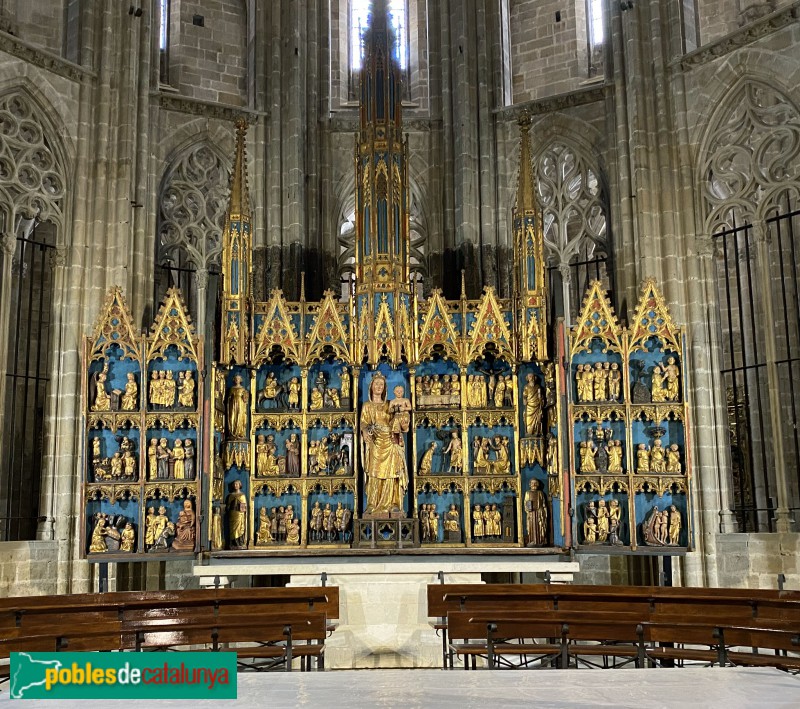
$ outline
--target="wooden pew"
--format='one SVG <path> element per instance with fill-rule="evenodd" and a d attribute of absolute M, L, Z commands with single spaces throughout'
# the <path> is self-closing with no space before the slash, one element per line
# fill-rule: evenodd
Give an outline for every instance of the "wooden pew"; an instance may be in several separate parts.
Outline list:
<path fill-rule="evenodd" d="M 800 628 L 800 593 L 794 591 L 688 588 L 568 586 L 501 584 L 491 585 L 475 584 L 430 584 L 428 590 L 429 615 L 440 617 L 431 624 L 443 637 L 443 667 L 453 666 L 453 646 L 446 641 L 448 631 L 447 614 L 456 611 L 469 611 L 473 613 L 522 613 L 527 619 L 551 617 L 553 613 L 577 613 L 599 618 L 601 614 L 635 613 L 639 621 L 668 624 L 672 621 L 690 621 L 697 626 L 708 624 L 751 627 L 762 629 L 769 635 L 770 630 L 790 633 L 792 628 Z M 695 655 L 705 661 L 713 661 L 713 654 L 706 650 Z M 703 637 L 708 647 L 713 646 L 712 627 Z M 754 661 L 766 664 L 765 654 Z M 784 645 L 792 639 L 788 636 L 782 639 Z M 788 667 L 792 664 L 791 659 L 783 664 Z M 670 659 L 665 651 L 662 659 Z M 782 646 L 783 652 L 792 649 Z"/>
<path fill-rule="evenodd" d="M 617 613 L 600 613 L 587 617 L 583 614 L 557 612 L 519 613 L 454 611 L 447 614 L 447 620 L 453 653 L 465 658 L 464 668 L 468 669 L 470 657 L 474 670 L 476 657 L 485 657 L 490 669 L 500 666 L 515 667 L 548 666 L 552 663 L 561 668 L 569 668 L 571 659 L 592 666 L 597 666 L 595 662 L 585 658 L 601 658 L 605 667 L 609 667 L 608 660 L 613 659 L 613 666 L 619 667 L 633 662 L 637 667 L 643 665 L 645 659 L 640 618 L 637 614 Z M 521 661 L 516 664 L 507 660 L 508 656 L 519 657 Z M 462 643 L 454 643 L 453 639 L 466 640 Z M 617 663 L 619 657 L 623 662 Z"/>

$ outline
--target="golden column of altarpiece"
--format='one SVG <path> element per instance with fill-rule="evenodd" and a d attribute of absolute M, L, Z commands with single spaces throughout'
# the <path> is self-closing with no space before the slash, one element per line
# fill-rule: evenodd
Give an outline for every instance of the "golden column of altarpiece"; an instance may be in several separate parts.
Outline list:
<path fill-rule="evenodd" d="M 631 328 L 622 328 L 599 281 L 591 285 L 573 330 L 547 322 L 542 210 L 538 202 L 527 115 L 520 118 L 520 164 L 515 211 L 513 297 L 504 299 L 487 286 L 479 299 L 446 300 L 437 289 L 426 299 L 415 298 L 410 287 L 408 145 L 403 136 L 400 79 L 386 19 L 377 17 L 366 37 L 356 152 L 356 278 L 354 298 L 344 301 L 327 290 L 321 302 L 289 301 L 277 290 L 264 303 L 252 300 L 252 245 L 245 148 L 247 123 L 238 121 L 230 200 L 223 238 L 219 357 L 208 364 L 179 291 L 170 289 L 148 336 L 137 336 L 120 289 L 113 289 L 85 349 L 84 548 L 89 558 L 104 561 L 199 553 L 249 555 L 347 548 L 448 549 L 448 554 L 514 546 L 538 553 L 571 547 L 610 552 L 686 551 L 692 547 L 690 469 L 685 378 L 686 343 L 652 280 L 644 283 Z"/>

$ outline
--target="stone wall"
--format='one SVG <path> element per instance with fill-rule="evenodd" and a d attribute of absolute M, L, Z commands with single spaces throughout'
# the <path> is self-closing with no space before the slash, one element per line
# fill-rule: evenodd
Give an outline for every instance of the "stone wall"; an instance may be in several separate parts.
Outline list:
<path fill-rule="evenodd" d="M 247 52 L 247 15 L 244 0 L 217 0 L 211 1 L 173 0 L 171 8 L 169 67 L 170 84 L 179 90 L 181 94 L 201 100 L 239 106 L 246 104 Z M 195 17 L 202 17 L 202 26 L 195 24 Z"/>
<path fill-rule="evenodd" d="M 719 568 L 719 586 L 726 587 L 774 589 L 778 587 L 777 574 L 786 574 L 785 589 L 800 590 L 800 533 L 785 533 L 783 534 L 726 534 L 717 536 L 717 549 Z"/>
<path fill-rule="evenodd" d="M 58 592 L 57 575 L 53 572 L 57 565 L 58 553 L 58 545 L 54 542 L 36 541 L 26 542 L 0 542 L 0 596 L 22 596 L 54 594 Z"/>
<path fill-rule="evenodd" d="M 519 0 L 511 3 L 510 26 L 511 64 L 513 101 L 517 103 L 574 90 L 589 77 L 587 50 L 586 9 L 582 2 L 563 3 L 558 0 Z M 556 20 L 556 12 L 560 13 L 560 20 Z"/>
<path fill-rule="evenodd" d="M 0 0 L 0 28 L 7 28 L 10 32 L 24 40 L 56 54 L 61 54 L 63 46 L 63 30 L 65 15 L 64 0 L 36 0 L 32 3 L 28 0 Z"/>

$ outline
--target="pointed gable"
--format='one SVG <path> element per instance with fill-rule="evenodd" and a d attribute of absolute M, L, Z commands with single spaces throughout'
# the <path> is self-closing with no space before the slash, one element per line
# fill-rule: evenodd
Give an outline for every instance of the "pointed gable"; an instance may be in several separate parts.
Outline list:
<path fill-rule="evenodd" d="M 593 340 L 598 339 L 603 342 L 603 352 L 611 351 L 622 352 L 622 330 L 601 281 L 597 280 L 592 282 L 585 296 L 583 305 L 577 325 L 573 328 L 572 343 L 572 354 L 582 351 L 589 351 Z"/>
<path fill-rule="evenodd" d="M 133 320 L 120 287 L 114 286 L 109 292 L 96 322 L 90 342 L 89 357 L 90 361 L 103 358 L 108 347 L 116 343 L 121 349 L 123 358 L 138 360 L 141 353 L 139 339 L 134 329 Z"/>

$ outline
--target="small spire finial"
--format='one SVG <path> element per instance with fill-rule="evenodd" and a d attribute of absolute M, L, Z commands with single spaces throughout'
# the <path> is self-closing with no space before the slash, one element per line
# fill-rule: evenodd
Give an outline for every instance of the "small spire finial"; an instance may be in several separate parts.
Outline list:
<path fill-rule="evenodd" d="M 461 269 L 461 297 L 462 299 L 466 299 L 466 295 L 465 274 L 465 269 Z"/>

